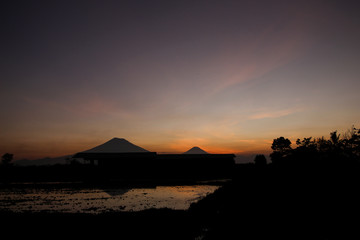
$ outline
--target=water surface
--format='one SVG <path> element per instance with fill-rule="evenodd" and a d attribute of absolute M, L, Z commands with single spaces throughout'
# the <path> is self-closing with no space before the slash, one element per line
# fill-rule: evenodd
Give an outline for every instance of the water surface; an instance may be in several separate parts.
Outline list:
<path fill-rule="evenodd" d="M 207 195 L 215 191 L 220 186 L 206 185 L 193 185 L 189 186 L 159 186 L 151 188 L 78 188 L 30 188 L 32 187 L 22 188 L 0 189 L 0 210 L 8 210 L 16 212 L 37 212 L 41 211 L 58 212 L 87 213 L 99 213 L 115 211 L 138 211 L 153 208 L 167 208 L 185 210 L 189 208 L 191 204 L 203 198 Z"/>

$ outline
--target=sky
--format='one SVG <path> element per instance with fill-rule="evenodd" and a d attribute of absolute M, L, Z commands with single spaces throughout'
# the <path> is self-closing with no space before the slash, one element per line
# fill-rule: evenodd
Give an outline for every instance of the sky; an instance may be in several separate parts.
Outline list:
<path fill-rule="evenodd" d="M 162 153 L 181 153 L 196 145 L 211 153 L 270 153 L 273 139 L 283 136 L 295 142 L 297 138 L 329 136 L 330 131 L 344 132 L 353 126 L 360 128 L 360 18 L 358 1 L 343 0 L 245 1 L 210 0 L 154 1 L 91 1 L 20 1 L 14 0 L 1 2 L 0 104 L 0 154 L 13 153 L 15 159 L 33 159 L 71 154 L 91 148 L 115 137 L 124 138 L 150 151 Z"/>

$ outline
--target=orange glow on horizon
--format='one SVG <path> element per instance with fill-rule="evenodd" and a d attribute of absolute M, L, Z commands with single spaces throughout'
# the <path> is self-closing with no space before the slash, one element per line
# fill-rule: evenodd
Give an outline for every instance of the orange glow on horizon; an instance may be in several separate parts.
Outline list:
<path fill-rule="evenodd" d="M 131 141 L 132 143 L 152 152 L 174 154 L 180 154 L 196 146 L 211 154 L 237 154 L 260 153 L 268 152 L 270 150 L 271 142 L 270 140 L 268 147 L 262 142 L 254 142 L 250 144 L 243 144 L 237 145 L 226 143 L 217 144 L 215 141 L 213 142 L 204 138 L 189 139 L 183 139 L 175 141 L 171 143 L 155 144 L 145 142 L 139 143 L 136 141 Z M 90 149 L 103 143 L 110 139 L 101 142 L 99 141 L 82 141 L 79 139 L 76 141 L 55 142 L 45 141 L 41 141 L 4 146 L 7 152 L 14 154 L 14 160 L 28 159 L 30 160 L 46 158 L 48 157 L 53 158 L 70 155 Z"/>

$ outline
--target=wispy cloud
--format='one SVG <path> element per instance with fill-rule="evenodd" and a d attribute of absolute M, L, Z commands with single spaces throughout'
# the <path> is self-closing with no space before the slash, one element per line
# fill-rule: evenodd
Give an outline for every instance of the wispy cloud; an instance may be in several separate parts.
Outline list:
<path fill-rule="evenodd" d="M 314 29 L 312 22 L 314 21 L 314 16 L 305 18 L 295 10 L 295 14 L 290 14 L 283 18 L 283 22 L 273 22 L 266 25 L 253 36 L 247 39 L 242 39 L 237 42 L 229 43 L 225 50 L 219 53 L 213 67 L 215 69 L 220 66 L 218 77 L 221 79 L 213 90 L 216 93 L 237 84 L 249 81 L 263 76 L 275 70 L 304 55 L 309 48 L 313 43 L 312 37 Z"/>
<path fill-rule="evenodd" d="M 292 108 L 275 111 L 268 110 L 260 111 L 250 116 L 249 117 L 250 120 L 269 119 L 274 118 L 279 118 L 293 114 L 299 112 L 303 111 L 303 108 L 297 107 L 293 108 Z"/>

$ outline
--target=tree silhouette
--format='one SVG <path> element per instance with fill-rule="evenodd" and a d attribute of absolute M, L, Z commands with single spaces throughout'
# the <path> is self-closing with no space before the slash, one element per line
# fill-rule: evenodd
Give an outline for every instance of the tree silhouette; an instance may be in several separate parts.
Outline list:
<path fill-rule="evenodd" d="M 344 165 L 351 164 L 360 164 L 360 130 L 353 127 L 349 131 L 341 136 L 337 131 L 330 132 L 330 139 L 320 138 L 314 139 L 311 137 L 302 139 L 304 140 L 297 139 L 296 143 L 297 147 L 293 149 L 291 147 L 291 140 L 281 137 L 274 139 L 271 147 L 274 151 L 270 155 L 272 163 L 289 163 L 299 165 L 315 166 L 320 167 L 325 165 L 334 164 L 339 165 L 340 164 Z"/>
<path fill-rule="evenodd" d="M 272 163 L 276 164 L 278 162 L 290 155 L 292 149 L 291 146 L 291 141 L 288 139 L 283 137 L 279 137 L 279 138 L 273 140 L 273 143 L 271 147 L 273 149 L 273 153 L 271 154 L 270 155 Z"/>
<path fill-rule="evenodd" d="M 283 137 L 279 137 L 279 138 L 273 140 L 273 143 L 271 147 L 274 151 L 276 151 L 284 153 L 290 150 L 291 150 L 291 141 L 288 139 Z"/>
<path fill-rule="evenodd" d="M 344 139 L 342 139 L 342 143 L 341 146 L 345 155 L 348 159 L 355 160 L 360 158 L 360 129 L 355 129 L 357 128 L 353 127 L 345 134 L 344 135 Z"/>
<path fill-rule="evenodd" d="M 2 164 L 5 166 L 9 166 L 11 161 L 12 161 L 13 158 L 13 154 L 5 153 L 2 157 Z"/>
<path fill-rule="evenodd" d="M 262 154 L 258 154 L 258 156 L 257 154 L 254 160 L 255 164 L 255 165 L 260 166 L 265 166 L 267 163 L 266 157 Z"/>
<path fill-rule="evenodd" d="M 335 132 L 331 132 L 330 135 L 330 139 L 332 144 L 336 146 L 337 145 L 340 143 L 340 133 L 338 136 L 337 131 L 333 131 Z"/>

